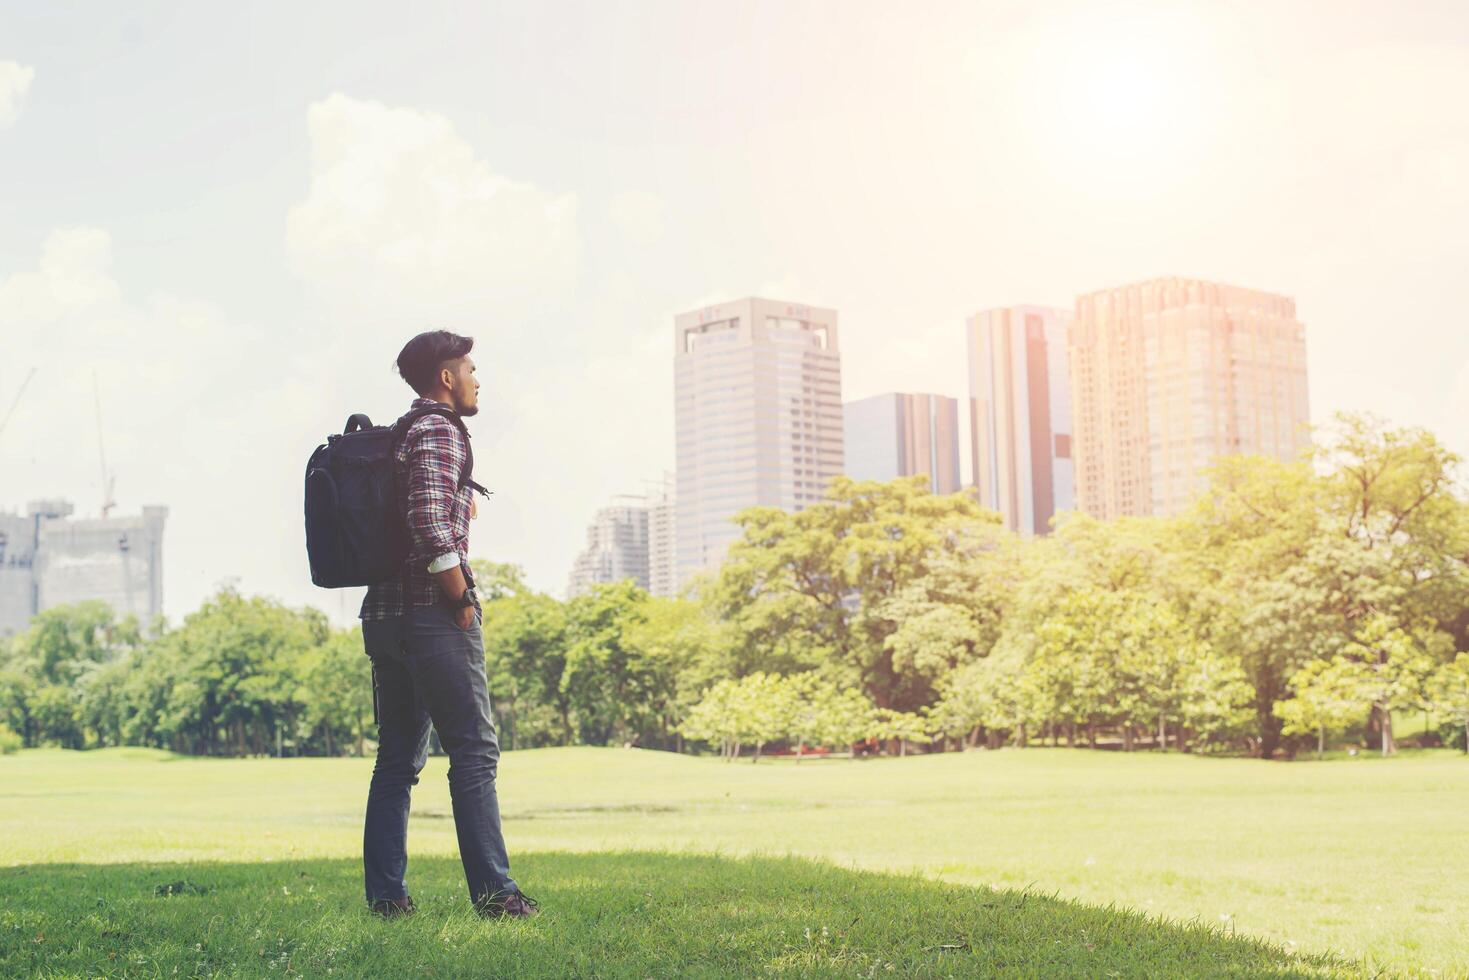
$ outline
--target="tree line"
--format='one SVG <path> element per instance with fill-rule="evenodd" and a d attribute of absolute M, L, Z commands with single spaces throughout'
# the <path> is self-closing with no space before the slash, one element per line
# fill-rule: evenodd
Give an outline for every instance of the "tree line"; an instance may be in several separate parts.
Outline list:
<path fill-rule="evenodd" d="M 0 727 L 18 735 L 23 745 L 85 748 L 128 745 L 153 747 L 198 755 L 257 755 L 282 753 L 288 741 L 294 754 L 361 753 L 371 732 L 372 704 L 370 684 L 364 689 L 365 659 L 358 630 L 333 629 L 319 610 L 289 608 L 265 597 L 247 597 L 225 587 L 174 629 L 159 621 L 144 630 L 133 616 L 118 620 L 106 603 L 91 601 L 42 611 L 27 630 L 0 647 Z"/>
<path fill-rule="evenodd" d="M 1324 745 L 1329 737 L 1349 737 L 1394 752 L 1393 714 L 1427 710 L 1465 730 L 1469 718 L 1469 511 L 1456 472 L 1460 461 L 1425 430 L 1388 427 L 1372 417 L 1344 415 L 1316 434 L 1314 450 L 1297 462 L 1234 456 L 1217 460 L 1193 506 L 1177 516 L 1103 521 L 1068 513 L 1047 537 L 1026 540 L 1006 531 L 968 495 L 930 496 L 923 477 L 881 485 L 837 480 L 826 503 L 795 513 L 756 508 L 739 517 L 744 535 L 700 592 L 729 632 L 733 673 L 812 671 L 865 694 L 876 712 L 898 713 L 937 744 L 1028 744 L 1038 740 L 1130 749 L 1140 743 L 1199 751 L 1244 751 L 1264 758 Z"/>
<path fill-rule="evenodd" d="M 883 483 L 837 479 L 823 502 L 796 513 L 754 507 L 737 516 L 742 532 L 719 569 L 695 581 L 681 598 L 654 597 L 624 581 L 564 601 L 526 587 L 518 568 L 479 561 L 487 673 L 502 743 L 508 749 L 583 743 L 741 754 L 822 749 L 898 752 L 1039 743 L 1293 755 L 1344 738 L 1394 752 L 1393 716 L 1428 710 L 1463 734 L 1469 712 L 1469 509 L 1456 478 L 1457 459 L 1424 430 L 1391 428 L 1370 417 L 1340 416 L 1298 463 L 1239 456 L 1218 460 L 1192 509 L 1173 517 L 1103 521 L 1068 513 L 1045 538 L 1019 538 L 966 494 L 933 496 L 922 476 Z M 370 685 L 359 630 L 333 628 L 323 614 L 225 588 L 176 626 L 118 621 L 101 602 L 47 610 L 23 633 L 0 643 L 0 745 L 144 745 L 204 755 L 363 753 L 374 734 Z"/>

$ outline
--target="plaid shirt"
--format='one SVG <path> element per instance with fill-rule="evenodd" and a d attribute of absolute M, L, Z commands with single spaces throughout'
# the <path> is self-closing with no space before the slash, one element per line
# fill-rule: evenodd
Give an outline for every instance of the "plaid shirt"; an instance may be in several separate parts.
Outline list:
<path fill-rule="evenodd" d="M 459 486 L 467 460 L 468 445 L 464 434 L 447 418 L 430 414 L 414 422 L 399 445 L 395 457 L 398 485 L 408 490 L 400 503 L 410 535 L 410 555 L 408 564 L 406 595 L 403 575 L 368 587 L 359 616 L 366 621 L 404 616 L 411 607 L 435 605 L 443 598 L 441 589 L 427 569 L 431 561 L 455 552 L 467 574 L 468 535 L 472 489 Z M 439 404 L 429 399 L 417 398 L 410 407 L 414 409 Z"/>

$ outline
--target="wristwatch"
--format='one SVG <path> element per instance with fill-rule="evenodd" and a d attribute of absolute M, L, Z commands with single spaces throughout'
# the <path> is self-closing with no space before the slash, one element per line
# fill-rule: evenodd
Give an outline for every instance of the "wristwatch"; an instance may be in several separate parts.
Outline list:
<path fill-rule="evenodd" d="M 476 592 L 473 587 L 469 587 L 465 591 L 458 599 L 450 599 L 446 597 L 445 601 L 449 608 L 455 610 L 471 607 L 478 607 L 480 603 Z"/>

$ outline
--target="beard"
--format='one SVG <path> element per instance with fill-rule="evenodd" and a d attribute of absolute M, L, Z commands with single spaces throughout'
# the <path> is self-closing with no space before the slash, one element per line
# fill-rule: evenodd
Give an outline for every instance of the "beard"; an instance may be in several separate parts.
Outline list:
<path fill-rule="evenodd" d="M 461 417 L 472 417 L 478 413 L 479 407 L 477 403 L 476 404 L 460 410 L 458 413 Z"/>

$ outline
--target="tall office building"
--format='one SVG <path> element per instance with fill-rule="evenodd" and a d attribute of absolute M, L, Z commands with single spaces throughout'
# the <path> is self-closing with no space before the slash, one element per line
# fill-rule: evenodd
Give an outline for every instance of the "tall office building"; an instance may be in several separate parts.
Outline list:
<path fill-rule="evenodd" d="M 104 600 L 119 616 L 136 615 L 145 625 L 162 611 L 162 536 L 168 508 L 148 506 L 137 516 L 72 520 L 73 506 L 64 500 L 45 500 L 29 503 L 25 515 L 0 513 L 0 635 L 22 631 L 37 612 L 56 606 L 90 600 Z"/>
<path fill-rule="evenodd" d="M 644 497 L 617 497 L 612 505 L 599 509 L 587 531 L 587 546 L 575 559 L 567 587 L 568 598 L 587 593 L 593 584 L 617 582 L 630 579 L 643 589 L 649 588 L 649 511 Z"/>
<path fill-rule="evenodd" d="M 931 492 L 938 494 L 956 493 L 961 489 L 957 400 L 939 395 L 890 393 L 847 402 L 844 406 L 845 472 L 854 479 L 888 481 L 904 476 L 923 474 L 929 476 Z"/>
<path fill-rule="evenodd" d="M 670 474 L 665 474 L 660 482 L 651 488 L 647 498 L 648 526 L 649 591 L 653 596 L 672 597 L 677 596 L 676 547 L 676 509 L 673 482 Z"/>
<path fill-rule="evenodd" d="M 1185 508 L 1206 482 L 1205 469 L 1215 457 L 1232 454 L 1258 454 L 1285 460 L 1294 458 L 1310 443 L 1305 334 L 1291 298 L 1255 290 L 1171 276 L 1078 297 L 1070 353 L 1077 426 L 1076 441 L 1080 507 L 1098 517 L 1174 514 Z"/>
<path fill-rule="evenodd" d="M 740 531 L 731 519 L 740 510 L 758 505 L 798 510 L 821 499 L 829 482 L 843 471 L 843 420 L 836 311 L 751 297 L 678 315 L 675 319 L 675 366 L 677 575 L 680 586 L 698 571 L 716 566 Z"/>
<path fill-rule="evenodd" d="M 1072 408 L 1067 366 L 1067 330 L 1071 315 L 1066 311 L 1038 306 L 1014 306 L 983 311 L 966 321 L 971 421 L 971 460 L 974 485 L 981 505 L 1000 513 L 1006 526 L 1027 535 L 1048 533 L 1054 515 L 1075 508 L 1075 479 L 1072 452 Z"/>

